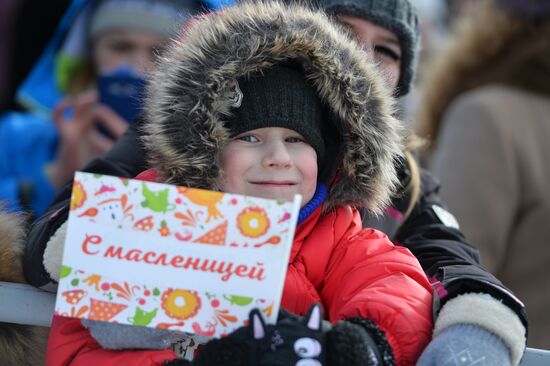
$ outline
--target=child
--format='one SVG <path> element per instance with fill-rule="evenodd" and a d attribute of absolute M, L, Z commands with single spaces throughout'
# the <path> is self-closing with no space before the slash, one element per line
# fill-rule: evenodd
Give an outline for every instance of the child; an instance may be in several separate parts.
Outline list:
<path fill-rule="evenodd" d="M 172 46 L 151 77 L 146 106 L 146 147 L 154 170 L 146 176 L 163 182 L 287 200 L 297 193 L 302 195 L 303 201 L 288 268 L 281 307 L 292 313 L 304 315 L 313 303 L 323 304 L 327 320 L 334 323 L 342 320 L 359 328 L 354 342 L 346 345 L 347 349 L 367 349 L 371 364 L 413 365 L 430 338 L 432 290 L 419 264 L 407 249 L 393 246 L 383 234 L 371 229 L 362 230 L 357 205 L 378 213 L 387 202 L 397 181 L 394 162 L 400 155 L 399 123 L 391 115 L 391 98 L 359 47 L 321 14 L 297 6 L 287 7 L 277 3 L 243 4 L 199 20 L 189 27 L 182 40 Z M 78 319 L 54 317 L 47 358 L 51 365 L 128 364 L 160 365 L 177 357 L 171 349 L 110 351 L 100 346 Z M 199 353 L 198 362 L 209 353 L 213 340 Z M 258 352 L 254 364 L 258 364 L 265 355 Z M 236 338 L 243 332 L 237 331 L 226 338 Z M 358 359 L 352 364 L 368 364 Z"/>

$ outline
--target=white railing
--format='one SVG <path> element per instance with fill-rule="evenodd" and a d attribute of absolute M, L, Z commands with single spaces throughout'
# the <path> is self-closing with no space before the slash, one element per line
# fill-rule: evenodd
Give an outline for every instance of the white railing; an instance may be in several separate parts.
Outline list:
<path fill-rule="evenodd" d="M 41 290 L 29 285 L 4 282 L 0 281 L 0 322 L 45 326 L 50 326 L 54 310 L 55 298 L 55 294 Z M 546 350 L 527 348 L 520 366 L 550 366 L 550 351 Z"/>
<path fill-rule="evenodd" d="M 50 327 L 52 316 L 53 316 L 55 301 L 55 294 L 46 292 L 29 285 L 4 282 L 0 281 L 0 322 L 34 325 Z"/>

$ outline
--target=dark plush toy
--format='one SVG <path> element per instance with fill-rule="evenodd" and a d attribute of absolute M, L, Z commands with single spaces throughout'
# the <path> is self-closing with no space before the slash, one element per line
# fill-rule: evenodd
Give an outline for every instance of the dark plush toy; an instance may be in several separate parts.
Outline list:
<path fill-rule="evenodd" d="M 393 364 L 392 358 L 384 358 L 384 352 L 380 352 L 373 338 L 365 327 L 348 321 L 343 321 L 333 326 L 323 324 L 321 307 L 317 303 L 310 308 L 306 317 L 300 317 L 284 312 L 279 318 L 276 325 L 266 325 L 260 312 L 256 309 L 251 311 L 248 326 L 240 328 L 228 336 L 220 339 L 215 339 L 207 343 L 193 362 L 178 360 L 168 362 L 165 366 L 181 366 L 185 365 L 202 366 L 338 366 L 360 366 L 389 365 Z"/>

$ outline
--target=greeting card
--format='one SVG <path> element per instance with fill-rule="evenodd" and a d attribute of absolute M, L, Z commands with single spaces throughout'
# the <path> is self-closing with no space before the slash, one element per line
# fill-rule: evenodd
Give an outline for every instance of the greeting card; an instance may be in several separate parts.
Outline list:
<path fill-rule="evenodd" d="M 274 323 L 279 309 L 290 252 L 300 205 L 300 197 L 296 196 L 294 202 L 285 202 L 109 176 L 77 172 L 74 181 L 65 246 L 55 309 L 56 314 L 78 318 L 183 331 L 205 336 L 222 336 L 245 324 L 252 308 L 260 309 L 269 322 Z"/>

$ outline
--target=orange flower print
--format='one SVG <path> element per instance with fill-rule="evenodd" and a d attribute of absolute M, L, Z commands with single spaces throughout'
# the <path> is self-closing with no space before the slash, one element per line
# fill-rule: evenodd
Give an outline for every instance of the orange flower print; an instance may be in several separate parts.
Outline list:
<path fill-rule="evenodd" d="M 162 237 L 166 237 L 170 235 L 170 231 L 165 220 L 162 220 L 160 229 L 158 230 L 160 234 Z"/>

